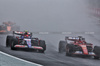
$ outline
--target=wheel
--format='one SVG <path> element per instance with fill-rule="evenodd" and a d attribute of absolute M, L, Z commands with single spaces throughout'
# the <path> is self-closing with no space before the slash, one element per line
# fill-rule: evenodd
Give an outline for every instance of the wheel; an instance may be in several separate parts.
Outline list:
<path fill-rule="evenodd" d="M 15 50 L 17 48 L 14 48 L 15 44 L 14 46 L 14 41 L 12 41 L 11 44 L 11 50 Z"/>
<path fill-rule="evenodd" d="M 6 41 L 6 47 L 9 47 L 11 45 L 11 41 L 13 36 L 7 36 Z"/>
<path fill-rule="evenodd" d="M 95 46 L 93 51 L 96 55 L 100 56 L 100 46 Z"/>
<path fill-rule="evenodd" d="M 65 51 L 66 50 L 66 46 L 67 42 L 65 41 L 60 41 L 59 44 L 59 53 L 61 53 Z"/>
<path fill-rule="evenodd" d="M 69 47 L 66 47 L 66 56 L 71 56 L 70 49 Z"/>
<path fill-rule="evenodd" d="M 44 50 L 39 50 L 39 52 L 44 53 L 44 52 L 46 49 L 46 45 L 44 40 L 40 40 L 39 43 L 41 44 L 39 44 L 43 49 Z"/>
<path fill-rule="evenodd" d="M 100 57 L 100 46 L 95 46 L 93 52 L 98 56 L 94 56 L 94 59 L 99 59 Z"/>
<path fill-rule="evenodd" d="M 66 47 L 66 56 L 72 56 L 72 55 L 74 51 L 74 45 L 72 44 L 67 44 Z"/>
<path fill-rule="evenodd" d="M 13 38 L 12 42 L 11 40 L 11 50 L 16 50 L 16 48 L 14 47 L 17 43 L 18 45 L 18 40 L 16 38 Z"/>

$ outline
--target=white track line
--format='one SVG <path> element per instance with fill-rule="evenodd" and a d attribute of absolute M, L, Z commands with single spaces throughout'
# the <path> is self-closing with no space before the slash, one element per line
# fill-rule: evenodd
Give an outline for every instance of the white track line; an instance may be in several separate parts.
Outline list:
<path fill-rule="evenodd" d="M 19 58 L 8 54 L 1 51 L 0 52 L 0 53 L 13 58 L 24 62 L 35 65 L 40 66 L 44 66 L 42 65 L 38 64 L 25 60 Z"/>

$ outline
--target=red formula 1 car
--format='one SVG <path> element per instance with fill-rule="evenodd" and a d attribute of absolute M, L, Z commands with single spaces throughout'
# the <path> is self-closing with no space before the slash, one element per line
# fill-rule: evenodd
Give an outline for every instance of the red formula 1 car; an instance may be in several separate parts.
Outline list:
<path fill-rule="evenodd" d="M 13 36 L 9 36 L 9 34 L 6 39 L 6 47 L 9 47 L 10 45 L 11 49 L 11 50 L 15 50 L 19 48 L 26 49 L 30 49 L 37 50 L 42 53 L 44 53 L 44 52 L 46 49 L 46 45 L 44 40 L 39 40 L 38 38 L 34 38 L 32 37 L 32 33 L 29 32 L 25 33 L 27 32 L 22 32 L 14 31 L 13 34 Z"/>
<path fill-rule="evenodd" d="M 20 26 L 15 25 L 15 23 L 11 22 L 3 22 L 3 25 L 0 25 L 0 33 L 8 33 L 12 31 L 16 31 L 14 30 L 19 31 L 20 30 Z"/>
<path fill-rule="evenodd" d="M 66 56 L 78 55 L 85 56 L 94 56 L 95 59 L 99 59 L 99 57 L 93 52 L 94 48 L 93 49 L 93 44 L 89 43 L 88 43 L 84 40 L 86 39 L 81 36 L 77 36 L 79 37 L 67 37 L 66 36 L 65 41 L 60 41 L 59 46 L 59 51 L 60 53 L 64 51 L 66 52 Z"/>

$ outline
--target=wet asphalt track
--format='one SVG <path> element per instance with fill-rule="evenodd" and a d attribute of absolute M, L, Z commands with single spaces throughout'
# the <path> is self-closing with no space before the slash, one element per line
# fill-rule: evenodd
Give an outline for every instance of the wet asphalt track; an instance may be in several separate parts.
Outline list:
<path fill-rule="evenodd" d="M 45 53 L 39 53 L 27 50 L 16 50 L 16 51 L 9 49 L 11 48 L 6 48 L 5 45 L 5 41 L 4 41 L 5 38 L 3 38 L 7 36 L 5 35 L 0 35 L 0 37 L 3 37 L 1 38 L 0 39 L 3 39 L 3 40 L 1 40 L 0 41 L 0 51 L 3 51 L 4 52 L 20 58 L 33 62 L 44 65 L 45 66 L 81 66 L 79 65 L 84 66 L 99 66 L 100 64 L 100 60 L 96 60 L 91 58 L 87 58 L 75 57 L 71 57 L 65 56 L 65 53 L 61 53 L 63 54 L 58 53 L 58 44 L 57 43 L 59 42 L 58 39 L 60 39 L 61 36 L 64 37 L 64 35 L 58 36 L 60 35 L 54 35 L 56 36 L 53 35 L 49 36 L 51 35 L 47 36 L 49 35 L 44 35 L 46 39 L 46 40 L 50 40 L 52 42 L 47 41 L 47 49 Z M 86 35 L 83 36 L 87 38 L 87 39 L 89 42 L 90 40 L 88 40 L 89 39 L 91 38 L 91 40 L 92 41 L 94 41 L 94 43 L 98 41 L 99 40 L 95 40 L 94 37 Z M 53 39 L 48 39 L 50 38 L 51 38 L 51 37 L 55 39 L 54 41 Z M 41 37 L 43 36 L 42 34 Z M 57 40 L 56 42 L 55 40 L 56 40 Z"/>

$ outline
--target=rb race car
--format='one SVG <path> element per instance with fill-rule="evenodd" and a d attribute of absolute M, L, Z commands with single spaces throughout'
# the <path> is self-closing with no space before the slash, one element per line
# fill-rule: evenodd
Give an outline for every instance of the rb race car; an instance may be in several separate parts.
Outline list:
<path fill-rule="evenodd" d="M 11 22 L 3 22 L 3 25 L 0 25 L 0 33 L 8 33 L 12 31 L 19 31 L 20 30 L 20 26 L 15 25 L 15 23 Z"/>
<path fill-rule="evenodd" d="M 10 45 L 11 49 L 11 50 L 15 50 L 19 48 L 23 48 L 30 49 L 37 50 L 42 53 L 44 53 L 44 52 L 46 49 L 46 45 L 44 40 L 39 40 L 38 38 L 34 38 L 32 37 L 32 33 L 27 32 L 23 32 L 13 31 L 13 36 L 9 36 L 9 34 L 6 39 L 6 47 L 9 47 Z M 15 37 L 15 35 L 16 35 L 16 36 Z"/>
<path fill-rule="evenodd" d="M 59 44 L 59 51 L 60 53 L 65 51 L 66 52 L 66 56 L 79 55 L 86 57 L 84 56 L 92 56 L 96 59 L 100 59 L 98 58 L 100 57 L 93 52 L 94 48 L 93 49 L 93 44 L 89 43 L 88 43 L 84 40 L 86 39 L 81 36 L 77 36 L 79 37 L 65 37 L 65 41 L 60 41 Z"/>

